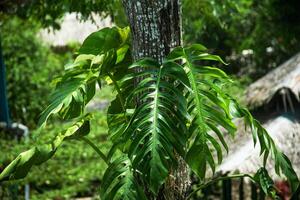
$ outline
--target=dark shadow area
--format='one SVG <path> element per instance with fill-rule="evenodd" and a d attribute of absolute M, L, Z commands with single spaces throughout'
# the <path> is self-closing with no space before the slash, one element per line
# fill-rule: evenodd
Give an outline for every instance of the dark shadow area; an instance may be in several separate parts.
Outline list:
<path fill-rule="evenodd" d="M 277 91 L 269 102 L 263 105 L 252 110 L 251 111 L 255 118 L 259 120 L 259 121 L 263 123 L 267 121 L 272 118 L 278 117 L 280 115 L 284 115 L 288 117 L 290 117 L 297 120 L 300 120 L 300 103 L 297 99 L 293 92 L 288 88 L 281 88 L 281 89 Z"/>

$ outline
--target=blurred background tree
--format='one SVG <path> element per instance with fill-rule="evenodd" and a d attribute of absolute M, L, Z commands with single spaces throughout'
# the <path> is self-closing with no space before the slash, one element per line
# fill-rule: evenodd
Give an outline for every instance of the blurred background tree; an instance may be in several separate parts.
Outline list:
<path fill-rule="evenodd" d="M 69 51 L 57 53 L 53 51 L 39 38 L 38 33 L 41 28 L 48 28 L 59 29 L 63 18 L 67 13 L 76 12 L 81 20 L 93 20 L 94 13 L 103 17 L 112 16 L 122 19 L 119 15 L 123 12 L 120 2 L 116 0 L 104 0 L 98 1 L 88 0 L 82 1 L 56 0 L 52 1 L 44 0 L 39 1 L 35 0 L 14 0 L 10 1 L 4 0 L 0 0 L 0 32 L 2 39 L 2 43 L 3 55 L 7 70 L 7 82 L 8 102 L 12 121 L 22 123 L 31 128 L 35 128 L 40 113 L 45 107 L 47 103 L 47 95 L 51 91 L 49 84 L 55 74 L 59 75 L 59 72 L 63 70 L 63 66 L 71 59 L 70 55 L 74 52 L 75 48 L 71 44 L 70 48 L 64 48 Z"/>
<path fill-rule="evenodd" d="M 296 0 L 182 0 L 183 8 L 183 15 L 184 37 L 185 43 L 201 42 L 227 59 L 231 64 L 227 71 L 233 74 L 238 74 L 249 75 L 255 79 L 261 76 L 297 52 L 299 48 L 299 16 L 300 2 Z M 68 0 L 43 0 L 39 1 L 33 0 L 14 0 L 10 1 L 2 0 L 0 3 L 0 13 L 5 14 L 13 14 L 25 19 L 32 19 L 37 21 L 45 27 L 51 26 L 59 29 L 61 20 L 65 13 L 72 12 L 76 12 L 81 13 L 80 18 L 84 20 L 87 19 L 94 19 L 92 13 L 100 14 L 102 17 L 110 16 L 113 22 L 120 26 L 126 26 L 127 22 L 120 0 L 103 0 L 99 1 L 87 0 L 82 1 Z"/>
<path fill-rule="evenodd" d="M 124 12 L 119 9 L 121 4 L 118 0 L 100 0 L 96 1 L 92 0 L 83 0 L 79 1 L 75 0 L 13 0 L 9 1 L 5 0 L 0 0 L 0 13 L 7 15 L 12 15 L 17 16 L 24 19 L 30 19 L 40 23 L 44 27 L 48 27 L 50 26 L 56 29 L 59 29 L 61 20 L 66 13 L 76 12 L 81 14 L 80 16 L 82 20 L 93 19 L 92 13 L 98 14 L 104 17 L 109 16 L 107 15 L 113 16 L 118 15 L 118 12 Z"/>
<path fill-rule="evenodd" d="M 16 17 L 15 17 L 2 21 L 1 30 L 3 41 L 2 40 L 3 56 L 5 61 L 7 74 L 7 83 L 8 101 L 11 114 L 13 121 L 25 124 L 30 128 L 34 128 L 38 118 L 39 114 L 47 104 L 47 97 L 51 90 L 49 84 L 52 78 L 63 70 L 63 66 L 67 59 L 64 55 L 59 55 L 54 52 L 37 37 L 38 32 L 40 27 L 36 24 L 27 22 Z M 22 31 L 19 30 L 22 26 Z"/>
<path fill-rule="evenodd" d="M 248 75 L 255 79 L 263 75 L 299 51 L 300 29 L 299 25 L 300 21 L 300 2 L 296 0 L 201 0 L 183 0 L 183 14 L 184 18 L 183 22 L 185 30 L 184 36 L 187 43 L 198 42 L 205 44 L 214 51 L 226 58 L 226 61 L 230 63 L 230 67 L 224 70 L 232 74 L 239 74 Z"/>
<path fill-rule="evenodd" d="M 29 127 L 30 131 L 29 138 L 18 138 L 15 134 L 5 133 L 0 131 L 0 145 L 1 149 L 0 160 L 0 171 L 20 152 L 27 148 L 31 143 L 39 143 L 40 140 L 50 140 L 54 134 L 60 131 L 64 125 L 59 122 L 55 122 L 54 125 L 45 130 L 40 131 L 36 129 L 37 120 L 42 110 L 44 109 L 48 102 L 49 93 L 51 93 L 51 80 L 63 71 L 64 65 L 68 63 L 79 45 L 73 44 L 66 44 L 65 51 L 59 51 L 42 41 L 39 36 L 39 32 L 42 27 L 48 27 L 59 28 L 59 24 L 63 16 L 69 12 L 80 11 L 82 19 L 91 19 L 93 10 L 102 13 L 104 17 L 108 11 L 106 7 L 107 3 L 90 1 L 8 1 L 4 0 L 0 2 L 0 31 L 2 42 L 3 53 L 6 66 L 8 99 L 12 121 L 22 123 Z M 20 200 L 24 198 L 24 185 L 30 183 L 30 199 L 67 199 L 78 196 L 92 196 L 97 194 L 97 187 L 105 167 L 105 165 L 97 160 L 97 156 L 92 149 L 86 149 L 82 143 L 78 142 L 65 144 L 64 151 L 59 152 L 53 161 L 45 165 L 35 168 L 33 172 L 24 180 L 13 183 L 9 183 L 1 185 L 0 190 L 0 199 L 11 199 L 13 190 Z M 93 121 L 95 129 L 91 133 L 89 137 L 94 140 L 103 141 L 104 149 L 106 140 L 105 134 L 106 132 L 105 114 L 101 110 L 97 110 L 95 119 Z M 109 99 L 113 93 L 109 90 L 100 95 L 99 99 Z"/>
<path fill-rule="evenodd" d="M 3 38 L 2 45 L 3 45 L 7 76 L 7 86 L 10 109 L 13 121 L 22 123 L 29 127 L 30 131 L 29 138 L 17 138 L 14 134 L 6 133 L 0 131 L 0 145 L 1 149 L 0 160 L 0 171 L 20 152 L 27 148 L 34 143 L 38 145 L 42 141 L 47 141 L 52 139 L 53 135 L 62 130 L 65 125 L 57 121 L 46 129 L 42 130 L 38 130 L 36 126 L 37 120 L 42 110 L 47 106 L 49 94 L 52 90 L 51 84 L 51 80 L 62 72 L 64 67 L 71 59 L 78 46 L 75 44 L 67 44 L 66 51 L 59 51 L 45 43 L 39 37 L 38 32 L 41 27 L 39 23 L 32 20 L 23 20 L 17 17 L 10 16 L 1 21 L 1 33 Z M 46 164 L 38 167 L 35 167 L 33 171 L 26 179 L 12 183 L 7 183 L 0 186 L 0 199 L 11 199 L 11 195 L 8 195 L 9 189 L 13 186 L 18 196 L 18 199 L 24 199 L 24 185 L 30 183 L 30 199 L 34 200 L 45 199 L 69 199 L 73 197 L 81 197 L 97 195 L 99 183 L 103 174 L 105 167 L 105 163 L 99 162 L 97 156 L 92 149 L 86 148 L 85 144 L 76 141 L 64 144 L 63 151 L 59 151 L 53 160 Z M 96 107 L 94 111 L 93 128 L 89 138 L 95 141 L 100 141 L 103 146 L 103 151 L 108 151 L 108 147 L 106 137 L 106 116 L 103 110 Z M 107 99 L 111 99 L 113 95 L 111 90 L 104 90 L 98 96 L 99 100 Z"/>

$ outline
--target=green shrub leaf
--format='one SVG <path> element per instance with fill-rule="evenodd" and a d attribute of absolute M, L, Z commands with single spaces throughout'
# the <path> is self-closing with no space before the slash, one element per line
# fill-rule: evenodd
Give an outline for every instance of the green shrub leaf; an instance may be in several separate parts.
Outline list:
<path fill-rule="evenodd" d="M 228 148 L 223 135 L 219 130 L 218 126 L 223 126 L 228 132 L 233 134 L 236 130 L 236 128 L 229 115 L 229 100 L 226 94 L 222 92 L 221 87 L 214 83 L 216 79 L 223 83 L 231 82 L 228 76 L 221 70 L 215 67 L 203 66 L 200 65 L 202 60 L 212 60 L 224 63 L 224 62 L 220 57 L 206 53 L 206 48 L 201 45 L 192 45 L 185 48 L 179 47 L 175 48 L 168 56 L 168 60 L 182 62 L 183 67 L 187 73 L 189 84 L 185 84 L 188 90 L 187 96 L 188 106 L 188 112 L 191 117 L 189 129 L 190 143 L 190 147 L 187 153 L 186 160 L 189 165 L 195 173 L 199 175 L 200 178 L 205 178 L 207 163 L 214 173 L 217 163 L 222 163 L 221 162 L 223 157 L 222 153 L 221 144 L 228 152 Z M 215 149 L 217 156 L 217 162 L 214 159 L 213 153 L 211 149 Z M 216 138 L 210 134 L 215 131 Z"/>
<path fill-rule="evenodd" d="M 0 175 L 0 182 L 6 180 L 12 180 L 24 178 L 28 173 L 32 166 L 41 164 L 45 162 L 51 158 L 55 153 L 57 149 L 61 144 L 64 140 L 71 139 L 77 139 L 84 136 L 88 134 L 90 130 L 90 126 L 89 121 L 81 120 L 76 123 L 64 131 L 60 133 L 55 137 L 51 143 L 31 148 L 31 149 L 20 154 L 4 169 Z"/>
<path fill-rule="evenodd" d="M 277 199 L 276 190 L 275 185 L 274 187 L 274 182 L 269 175 L 267 170 L 266 169 L 262 167 L 257 172 L 254 177 L 254 179 L 259 186 L 261 187 L 265 194 L 273 198 L 273 199 Z"/>
<path fill-rule="evenodd" d="M 137 170 L 141 171 L 143 179 L 148 183 L 151 191 L 156 194 L 168 175 L 171 168 L 176 165 L 176 161 L 174 151 L 175 149 L 182 157 L 184 154 L 184 147 L 186 135 L 185 125 L 186 105 L 182 92 L 172 85 L 173 80 L 180 80 L 184 83 L 187 79 L 178 76 L 179 74 L 184 75 L 183 70 L 180 66 L 172 67 L 170 63 L 166 63 L 162 66 L 153 60 L 149 59 L 145 59 L 133 64 L 129 69 L 139 68 L 143 69 L 141 73 L 134 73 L 125 77 L 123 81 L 123 87 L 129 87 L 125 84 L 129 80 L 138 77 L 142 77 L 148 74 L 149 76 L 141 81 L 127 96 L 127 102 L 130 102 L 138 96 L 141 95 L 139 100 L 141 103 L 135 110 L 123 134 L 120 134 L 126 142 L 130 141 L 128 152 L 129 157 L 132 161 L 132 167 Z M 182 71 L 180 73 L 180 67 Z"/>
<path fill-rule="evenodd" d="M 113 161 L 107 169 L 103 177 L 103 183 L 101 186 L 100 195 L 102 200 L 135 200 L 133 199 L 145 200 L 147 199 L 144 193 L 143 188 L 136 182 L 130 160 L 125 156 L 121 156 Z"/>
<path fill-rule="evenodd" d="M 112 28 L 105 28 L 93 33 L 86 38 L 83 43 L 79 51 L 80 54 L 90 54 L 97 55 L 105 53 L 112 49 L 117 49 L 122 45 L 128 40 L 129 34 L 130 31 L 128 27 L 123 29 L 122 29 L 114 27 Z"/>
<path fill-rule="evenodd" d="M 192 45 L 185 48 L 181 47 L 175 48 L 169 55 L 167 60 L 181 62 L 186 72 L 189 79 L 189 84 L 185 84 L 187 91 L 188 110 L 190 117 L 189 129 L 190 145 L 186 158 L 187 162 L 194 172 L 202 178 L 205 178 L 206 163 L 208 163 L 214 173 L 215 163 L 211 157 L 217 157 L 219 164 L 222 160 L 222 152 L 219 143 L 228 151 L 228 147 L 222 133 L 219 128 L 221 126 L 234 136 L 236 129 L 232 119 L 239 118 L 244 118 L 245 124 L 251 128 L 254 143 L 259 142 L 261 150 L 260 155 L 263 155 L 263 164 L 265 165 L 270 154 L 275 161 L 275 171 L 279 176 L 281 172 L 286 176 L 290 183 L 292 190 L 295 191 L 299 184 L 298 178 L 289 160 L 277 147 L 274 142 L 265 129 L 261 126 L 259 122 L 253 118 L 251 114 L 247 109 L 243 108 L 231 97 L 222 91 L 222 86 L 227 83 L 231 82 L 230 78 L 221 70 L 214 67 L 209 67 L 201 64 L 203 60 L 211 60 L 220 62 L 224 64 L 224 62 L 220 57 L 206 53 L 206 49 L 201 46 Z M 212 156 L 211 149 L 216 150 L 216 156 Z M 218 137 L 216 139 L 211 135 L 213 131 Z M 209 141 L 212 148 L 208 147 Z"/>

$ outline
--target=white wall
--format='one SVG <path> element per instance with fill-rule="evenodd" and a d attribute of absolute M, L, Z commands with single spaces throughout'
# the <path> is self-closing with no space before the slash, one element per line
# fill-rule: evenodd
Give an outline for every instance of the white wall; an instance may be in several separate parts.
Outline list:
<path fill-rule="evenodd" d="M 42 39 L 43 40 L 51 45 L 56 46 L 62 46 L 67 44 L 71 42 L 78 42 L 82 43 L 85 38 L 91 33 L 100 29 L 104 27 L 111 27 L 112 25 L 111 19 L 108 17 L 104 19 L 99 16 L 95 15 L 93 15 L 94 22 L 91 20 L 84 21 L 80 21 L 80 18 L 79 18 L 77 13 L 69 13 L 71 14 L 66 14 L 66 15 L 62 21 L 60 30 L 53 31 L 53 29 L 43 29 L 40 31 L 40 35 Z"/>

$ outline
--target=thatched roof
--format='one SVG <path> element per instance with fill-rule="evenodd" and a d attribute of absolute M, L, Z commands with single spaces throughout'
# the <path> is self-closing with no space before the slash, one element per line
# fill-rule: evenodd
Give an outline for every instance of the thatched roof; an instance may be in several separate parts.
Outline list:
<path fill-rule="evenodd" d="M 256 117 L 263 119 L 263 125 L 267 130 L 277 145 L 290 159 L 295 169 L 298 176 L 300 176 L 300 150 L 299 146 L 300 140 L 300 102 L 299 98 L 300 90 L 300 52 L 289 60 L 257 81 L 250 85 L 246 92 L 246 101 L 255 111 Z M 238 129 L 237 137 L 233 140 L 229 140 L 229 144 L 232 148 L 227 156 L 219 167 L 217 171 L 228 172 L 239 171 L 242 173 L 255 173 L 258 168 L 262 166 L 262 159 L 259 155 L 260 151 L 259 143 L 257 143 L 255 148 L 252 140 L 252 136 L 249 130 L 245 130 L 243 121 L 238 121 L 237 125 Z M 271 160 L 267 165 L 270 173 L 273 178 L 277 177 L 274 172 L 274 164 Z M 281 107 L 289 107 L 292 109 L 280 109 L 275 112 L 274 107 L 270 106 L 274 102 L 279 102 Z M 263 104 L 265 108 L 269 106 L 267 110 L 262 109 Z M 285 111 L 293 111 L 289 113 Z"/>
<path fill-rule="evenodd" d="M 292 92 L 297 100 L 300 101 L 299 97 L 300 89 L 300 52 L 290 59 L 266 75 L 261 78 L 257 81 L 249 86 L 249 87 L 246 91 L 246 99 L 249 106 L 253 108 L 258 107 L 269 102 L 278 91 L 283 93 L 288 92 Z M 290 90 L 285 90 L 288 88 Z"/>
<path fill-rule="evenodd" d="M 252 138 L 251 133 L 242 131 L 242 133 L 237 133 L 241 135 L 229 143 L 233 147 L 230 151 L 228 156 L 224 159 L 223 164 L 219 165 L 218 171 L 226 172 L 235 171 L 239 171 L 242 173 L 255 173 L 258 168 L 262 166 L 262 158 L 259 156 L 260 150 L 259 142 L 254 146 Z M 295 168 L 297 174 L 300 175 L 300 152 L 298 146 L 300 142 L 300 121 L 299 121 L 291 116 L 285 115 L 280 116 L 276 117 L 263 124 L 280 149 L 289 157 Z M 272 176 L 276 177 L 273 167 L 273 163 L 270 158 L 267 166 Z"/>

